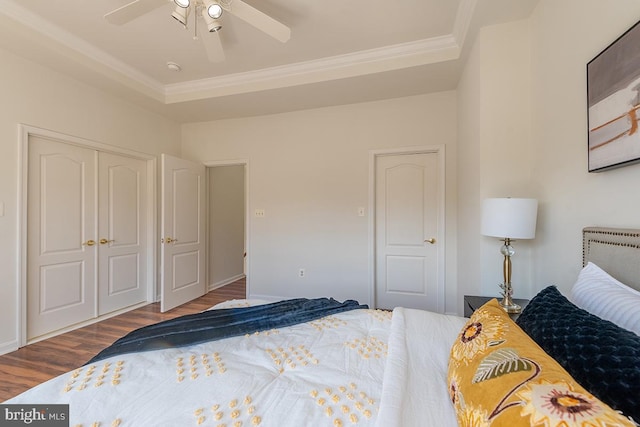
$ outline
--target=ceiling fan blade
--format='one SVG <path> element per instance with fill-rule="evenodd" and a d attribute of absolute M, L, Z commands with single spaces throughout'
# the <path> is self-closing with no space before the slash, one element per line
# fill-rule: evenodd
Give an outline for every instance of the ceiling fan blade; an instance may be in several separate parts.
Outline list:
<path fill-rule="evenodd" d="M 112 24 L 118 25 L 122 25 L 159 7 L 167 3 L 167 0 L 135 0 L 132 2 L 127 4 L 104 15 L 105 19 Z"/>
<path fill-rule="evenodd" d="M 283 43 L 287 42 L 290 38 L 291 32 L 290 28 L 244 2 L 240 0 L 233 0 L 230 5 L 230 7 L 225 9 L 234 15 L 274 38 Z M 220 4 L 224 6 L 224 2 Z"/>
<path fill-rule="evenodd" d="M 198 29 L 199 37 L 204 45 L 209 62 L 216 63 L 224 62 L 226 59 L 219 32 L 210 33 L 201 27 Z"/>

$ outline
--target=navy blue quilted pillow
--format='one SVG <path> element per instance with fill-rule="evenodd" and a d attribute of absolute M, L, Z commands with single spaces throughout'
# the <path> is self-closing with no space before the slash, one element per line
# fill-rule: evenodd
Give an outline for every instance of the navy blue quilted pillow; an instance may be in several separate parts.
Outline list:
<path fill-rule="evenodd" d="M 564 297 L 555 286 L 550 286 L 539 292 L 525 308 L 517 320 L 517 324 L 570 374 L 577 382 L 606 404 L 628 416 L 632 417 L 636 422 L 640 421 L 640 336 L 578 308 Z"/>

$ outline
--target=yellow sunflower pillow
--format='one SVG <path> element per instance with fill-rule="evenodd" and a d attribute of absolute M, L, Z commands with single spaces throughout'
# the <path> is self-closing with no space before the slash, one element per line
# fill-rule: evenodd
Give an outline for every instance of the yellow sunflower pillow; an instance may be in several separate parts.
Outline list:
<path fill-rule="evenodd" d="M 621 426 L 636 427 L 634 423 L 599 400 L 582 387 L 553 359 L 548 355 L 511 320 L 495 299 L 475 311 L 459 335 L 451 350 L 448 373 L 450 395 L 456 411 L 459 426 L 482 427 L 486 426 L 497 427 L 539 426 L 550 427 L 608 427 Z"/>

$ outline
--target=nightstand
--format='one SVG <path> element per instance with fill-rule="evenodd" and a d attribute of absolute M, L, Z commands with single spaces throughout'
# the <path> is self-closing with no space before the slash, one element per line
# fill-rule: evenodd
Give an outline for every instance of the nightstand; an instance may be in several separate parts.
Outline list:
<path fill-rule="evenodd" d="M 483 305 L 492 299 L 496 298 L 499 303 L 502 299 L 502 297 L 498 297 L 476 296 L 464 295 L 464 317 L 470 317 L 475 310 Z M 523 310 L 530 301 L 526 299 L 513 299 L 514 302 L 522 307 Z M 509 315 L 514 321 L 517 319 L 520 313 L 514 313 Z"/>

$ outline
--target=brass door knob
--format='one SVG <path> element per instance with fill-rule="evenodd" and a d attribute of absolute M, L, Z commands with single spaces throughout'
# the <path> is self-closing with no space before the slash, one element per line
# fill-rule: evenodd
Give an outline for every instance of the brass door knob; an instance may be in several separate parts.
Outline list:
<path fill-rule="evenodd" d="M 91 246 L 95 245 L 97 243 L 93 240 L 87 240 L 86 242 L 82 243 L 82 245 Z"/>
<path fill-rule="evenodd" d="M 173 239 L 169 237 L 161 239 L 161 243 L 165 243 L 167 244 L 174 243 L 178 241 L 178 239 Z"/>
<path fill-rule="evenodd" d="M 436 243 L 436 239 L 434 238 L 430 238 L 423 241 L 426 243 L 434 244 Z"/>
<path fill-rule="evenodd" d="M 99 240 L 100 245 L 101 244 L 105 244 L 114 242 L 116 240 L 109 240 L 107 239 L 103 238 Z"/>

